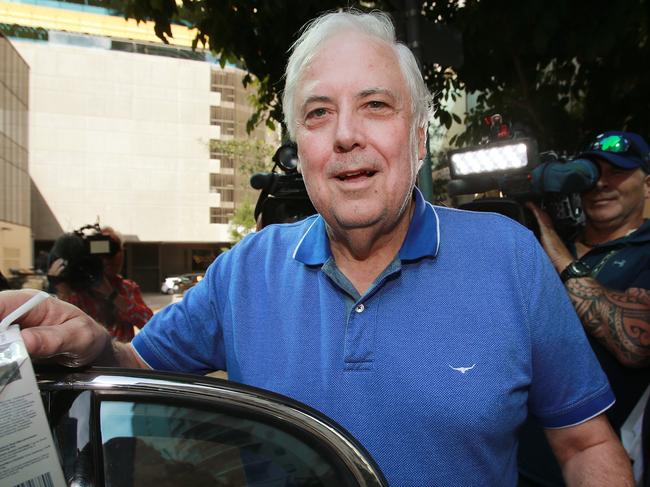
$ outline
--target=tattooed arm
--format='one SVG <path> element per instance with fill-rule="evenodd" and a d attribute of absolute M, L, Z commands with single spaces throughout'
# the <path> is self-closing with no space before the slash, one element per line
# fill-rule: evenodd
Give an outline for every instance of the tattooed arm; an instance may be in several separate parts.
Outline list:
<path fill-rule="evenodd" d="M 591 335 L 607 348 L 621 364 L 631 367 L 644 367 L 650 365 L 650 291 L 639 288 L 630 288 L 622 292 L 606 289 L 593 278 L 576 278 L 568 280 L 565 284 L 570 297 L 587 333 Z M 574 259 L 555 231 L 549 216 L 535 205 L 528 203 L 528 207 L 534 214 L 539 224 L 541 243 L 558 273 L 562 272 Z"/>
<path fill-rule="evenodd" d="M 650 365 L 650 291 L 638 288 L 630 288 L 623 292 L 609 290 L 600 285 L 594 278 L 576 278 L 566 281 L 566 288 L 578 314 L 587 332 L 595 338 L 613 354 L 621 364 L 630 367 L 644 367 Z"/>

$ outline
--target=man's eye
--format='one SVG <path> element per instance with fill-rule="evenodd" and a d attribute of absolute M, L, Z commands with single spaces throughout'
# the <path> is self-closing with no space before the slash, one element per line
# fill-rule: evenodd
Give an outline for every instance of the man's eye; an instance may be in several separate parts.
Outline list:
<path fill-rule="evenodd" d="M 327 110 L 324 108 L 317 108 L 307 113 L 307 118 L 319 118 L 324 116 L 327 114 Z"/>
<path fill-rule="evenodd" d="M 384 108 L 388 106 L 385 102 L 374 100 L 367 103 L 367 106 L 372 109 L 380 109 Z"/>

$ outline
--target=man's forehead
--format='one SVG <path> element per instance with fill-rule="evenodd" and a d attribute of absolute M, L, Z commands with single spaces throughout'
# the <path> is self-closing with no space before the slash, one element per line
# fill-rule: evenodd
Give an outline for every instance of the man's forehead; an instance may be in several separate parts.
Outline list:
<path fill-rule="evenodd" d="M 321 45 L 308 64 L 304 68 L 297 82 L 297 102 L 302 105 L 307 100 L 323 101 L 327 97 L 331 97 L 333 93 L 345 89 L 346 94 L 360 98 L 368 95 L 383 94 L 396 98 L 402 98 L 401 92 L 406 91 L 406 84 L 398 58 L 392 46 L 380 40 L 358 33 L 345 33 L 340 36 L 330 38 Z"/>

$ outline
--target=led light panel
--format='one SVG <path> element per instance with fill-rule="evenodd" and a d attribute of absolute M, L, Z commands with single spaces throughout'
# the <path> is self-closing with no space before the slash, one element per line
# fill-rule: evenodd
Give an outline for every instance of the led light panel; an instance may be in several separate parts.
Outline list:
<path fill-rule="evenodd" d="M 505 145 L 452 154 L 451 159 L 452 169 L 456 177 L 522 168 L 528 164 L 527 147 L 523 142 L 510 145 Z"/>

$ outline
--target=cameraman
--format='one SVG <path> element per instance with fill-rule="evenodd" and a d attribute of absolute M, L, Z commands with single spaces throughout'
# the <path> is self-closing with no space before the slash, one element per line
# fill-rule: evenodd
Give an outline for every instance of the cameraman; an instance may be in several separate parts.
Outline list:
<path fill-rule="evenodd" d="M 620 429 L 650 383 L 650 220 L 643 218 L 645 201 L 650 198 L 650 148 L 642 137 L 634 133 L 609 131 L 598 136 L 579 157 L 591 160 L 599 167 L 600 175 L 596 186 L 581 195 L 586 221 L 585 227 L 574 241 L 563 242 L 556 232 L 549 216 L 532 203 L 527 203 L 539 223 L 541 242 L 563 282 L 586 331 L 591 345 L 609 379 L 617 400 L 615 404 L 607 413 L 611 423 L 620 436 Z M 522 473 L 547 485 L 562 485 L 559 469 L 554 469 L 540 460 L 539 450 L 544 448 L 542 434 L 535 441 L 527 428 L 522 436 L 520 463 Z M 549 453 L 548 461 L 554 461 Z"/>
<path fill-rule="evenodd" d="M 144 302 L 138 285 L 133 281 L 123 278 L 120 273 L 123 267 L 124 255 L 122 239 L 112 227 L 103 227 L 100 232 L 111 239 L 115 250 L 108 254 L 101 256 L 102 268 L 101 277 L 90 286 L 80 289 L 74 289 L 64 282 L 59 282 L 55 285 L 57 297 L 73 304 L 91 316 L 97 321 L 106 327 L 112 337 L 123 342 L 130 342 L 134 336 L 134 326 L 140 328 L 153 316 L 153 312 Z M 63 270 L 61 259 L 53 259 L 48 275 L 56 276 Z"/>

